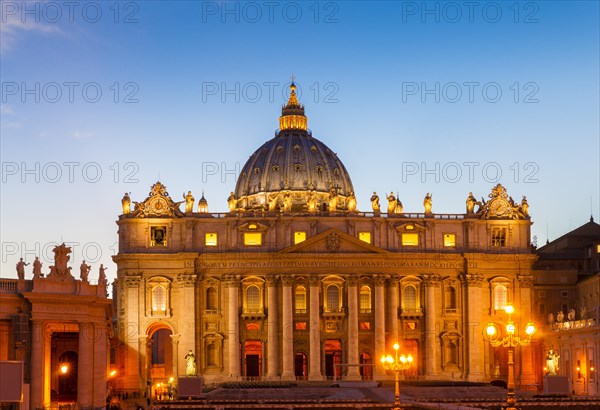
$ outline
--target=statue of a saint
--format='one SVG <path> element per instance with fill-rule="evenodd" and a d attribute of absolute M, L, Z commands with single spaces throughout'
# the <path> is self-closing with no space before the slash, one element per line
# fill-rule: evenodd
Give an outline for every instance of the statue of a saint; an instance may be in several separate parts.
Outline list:
<path fill-rule="evenodd" d="M 564 313 L 561 311 L 559 311 L 556 316 L 557 322 L 562 323 L 564 320 Z"/>
<path fill-rule="evenodd" d="M 20 261 L 16 264 L 16 268 L 17 274 L 19 280 L 24 280 L 25 278 L 25 266 L 30 265 L 22 260 L 24 259 L 20 257 Z"/>
<path fill-rule="evenodd" d="M 237 200 L 236 200 L 234 192 L 230 192 L 230 195 L 227 200 L 228 204 L 228 207 L 230 212 L 234 212 L 236 210 L 237 204 Z"/>
<path fill-rule="evenodd" d="M 527 196 L 523 196 L 520 207 L 521 211 L 525 217 L 529 215 L 528 210 L 528 203 L 526 197 Z"/>
<path fill-rule="evenodd" d="M 375 191 L 373 194 L 371 198 L 370 199 L 372 207 L 372 209 L 375 213 L 379 213 L 380 211 L 379 197 L 378 196 Z"/>
<path fill-rule="evenodd" d="M 548 318 L 548 324 L 553 325 L 554 323 L 554 317 L 553 313 L 549 313 Z"/>
<path fill-rule="evenodd" d="M 42 263 L 40 262 L 38 257 L 36 256 L 34 261 L 33 264 L 33 278 L 36 279 L 41 278 L 42 276 L 41 270 L 42 268 Z"/>
<path fill-rule="evenodd" d="M 268 210 L 271 212 L 275 211 L 277 206 L 277 199 L 278 195 L 270 195 L 267 201 L 268 205 Z"/>
<path fill-rule="evenodd" d="M 397 200 L 395 196 L 394 197 L 393 192 L 390 192 L 390 194 L 386 196 L 387 202 L 388 200 L 387 213 L 390 214 L 395 213 L 395 212 L 397 205 Z"/>
<path fill-rule="evenodd" d="M 106 268 L 104 268 L 103 264 L 101 264 L 99 270 L 99 272 L 98 285 L 104 287 L 105 289 L 108 285 L 106 274 L 105 275 Z"/>
<path fill-rule="evenodd" d="M 569 308 L 568 314 L 567 316 L 569 321 L 574 321 L 576 316 L 576 314 L 575 309 L 571 308 L 570 310 Z"/>
<path fill-rule="evenodd" d="M 196 361 L 195 356 L 191 349 L 188 352 L 185 357 L 186 369 L 186 376 L 196 376 Z"/>
<path fill-rule="evenodd" d="M 560 356 L 555 353 L 551 347 L 546 356 L 546 374 L 551 376 L 556 375 L 557 375 L 558 367 L 558 360 Z"/>
<path fill-rule="evenodd" d="M 183 194 L 183 198 L 185 199 L 185 212 L 188 213 L 192 213 L 195 200 L 190 190 L 187 194 Z"/>
<path fill-rule="evenodd" d="M 123 214 L 129 214 L 131 211 L 131 200 L 129 195 L 130 194 L 126 192 L 123 197 L 121 203 L 122 201 L 122 206 Z"/>
<path fill-rule="evenodd" d="M 291 194 L 288 192 L 284 194 L 283 203 L 283 212 L 291 212 L 293 203 Z"/>
<path fill-rule="evenodd" d="M 80 278 L 82 281 L 87 283 L 88 281 L 89 272 L 91 268 L 91 266 L 86 264 L 85 260 L 83 260 L 81 265 L 80 266 Z"/>
<path fill-rule="evenodd" d="M 467 214 L 473 214 L 474 212 L 474 208 L 477 202 L 472 192 L 469 192 L 469 195 L 466 200 L 466 208 Z"/>
<path fill-rule="evenodd" d="M 328 209 L 329 212 L 336 212 L 337 208 L 337 199 L 338 201 L 336 189 L 332 187 L 330 190 L 329 194 Z"/>
<path fill-rule="evenodd" d="M 311 190 L 307 195 L 307 206 L 308 212 L 312 213 L 317 211 L 318 209 L 317 198 L 316 194 L 314 190 Z"/>
<path fill-rule="evenodd" d="M 351 191 L 349 196 L 347 199 L 347 210 L 350 212 L 354 212 L 356 211 L 357 203 L 354 191 Z"/>
<path fill-rule="evenodd" d="M 427 193 L 424 199 L 424 202 L 423 202 L 425 213 L 426 215 L 430 215 L 432 212 L 431 213 L 432 205 L 432 197 L 430 193 Z"/>

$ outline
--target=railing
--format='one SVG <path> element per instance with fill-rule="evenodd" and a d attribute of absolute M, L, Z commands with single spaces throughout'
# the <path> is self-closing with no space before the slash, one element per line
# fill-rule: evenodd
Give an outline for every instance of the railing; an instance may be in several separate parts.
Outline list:
<path fill-rule="evenodd" d="M 0 279 L 0 292 L 5 293 L 16 293 L 17 291 L 17 285 L 18 281 L 15 279 Z"/>
<path fill-rule="evenodd" d="M 597 321 L 593 317 L 588 319 L 573 321 L 568 321 L 555 323 L 548 326 L 548 330 L 557 332 L 560 331 L 564 331 L 580 329 L 592 327 L 597 326 Z"/>

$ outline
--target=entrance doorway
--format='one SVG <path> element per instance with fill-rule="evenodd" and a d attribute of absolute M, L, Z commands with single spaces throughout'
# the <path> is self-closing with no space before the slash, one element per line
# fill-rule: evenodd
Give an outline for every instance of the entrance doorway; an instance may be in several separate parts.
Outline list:
<path fill-rule="evenodd" d="M 296 353 L 294 363 L 294 370 L 295 376 L 297 380 L 307 380 L 307 358 L 306 354 L 302 353 Z"/>
<path fill-rule="evenodd" d="M 172 335 L 171 329 L 159 328 L 152 333 L 150 340 L 151 340 L 150 353 L 151 357 L 150 366 L 150 377 L 155 385 L 156 382 L 166 382 L 169 377 L 173 377 L 173 348 L 171 335 Z"/>
<path fill-rule="evenodd" d="M 362 380 L 373 380 L 373 369 L 372 365 L 373 363 L 370 353 L 361 353 L 359 358 L 361 366 L 360 367 L 360 374 Z"/>
<path fill-rule="evenodd" d="M 341 371 L 340 366 L 342 357 L 342 353 L 341 344 L 340 340 L 325 340 L 325 375 L 328 380 L 337 380 L 341 379 Z"/>
<path fill-rule="evenodd" d="M 51 381 L 50 392 L 52 401 L 69 402 L 77 402 L 77 396 L 78 360 L 78 351 L 79 337 L 78 333 L 72 332 L 53 332 L 51 342 Z"/>
<path fill-rule="evenodd" d="M 262 375 L 262 341 L 250 340 L 252 341 L 246 341 L 244 345 L 245 374 L 246 378 L 253 380 L 259 380 Z"/>

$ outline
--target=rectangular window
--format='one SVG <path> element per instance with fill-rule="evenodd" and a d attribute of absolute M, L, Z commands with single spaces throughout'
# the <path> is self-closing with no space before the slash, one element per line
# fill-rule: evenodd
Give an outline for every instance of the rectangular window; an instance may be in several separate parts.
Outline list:
<path fill-rule="evenodd" d="M 456 235 L 452 233 L 453 234 L 444 234 L 443 238 L 444 240 L 444 247 L 455 247 L 456 245 Z"/>
<path fill-rule="evenodd" d="M 596 248 L 597 253 L 600 253 L 600 244 L 597 244 L 597 250 Z"/>
<path fill-rule="evenodd" d="M 491 245 L 495 247 L 502 247 L 506 246 L 506 228 L 501 228 L 495 227 L 493 228 L 492 229 L 492 238 Z"/>
<path fill-rule="evenodd" d="M 155 226 L 151 227 L 151 246 L 167 246 L 167 227 L 165 226 Z"/>
<path fill-rule="evenodd" d="M 217 246 L 218 244 L 218 237 L 217 233 L 206 233 L 205 236 L 205 246 Z"/>
<path fill-rule="evenodd" d="M 297 231 L 295 232 L 294 233 L 294 244 L 298 244 L 306 240 L 306 232 L 302 231 Z"/>
<path fill-rule="evenodd" d="M 371 233 L 369 232 L 359 232 L 359 238 L 360 240 L 370 244 L 371 242 Z"/>
<path fill-rule="evenodd" d="M 405 246 L 418 246 L 419 242 L 419 235 L 416 233 L 403 233 L 402 236 L 402 245 Z"/>
<path fill-rule="evenodd" d="M 296 322 L 295 325 L 295 330 L 306 330 L 307 328 L 307 323 L 305 322 Z"/>
<path fill-rule="evenodd" d="M 360 330 L 370 330 L 371 328 L 371 323 L 369 322 L 360 322 L 359 324 Z"/>
<path fill-rule="evenodd" d="M 249 246 L 258 246 L 262 245 L 262 233 L 256 232 L 248 232 L 244 233 L 244 245 Z"/>

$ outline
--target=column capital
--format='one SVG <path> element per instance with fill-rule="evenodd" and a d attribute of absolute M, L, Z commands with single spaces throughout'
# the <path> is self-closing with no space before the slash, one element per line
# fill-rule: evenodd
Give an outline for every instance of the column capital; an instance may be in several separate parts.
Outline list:
<path fill-rule="evenodd" d="M 222 276 L 222 281 L 225 287 L 238 287 L 239 285 L 240 280 L 239 275 L 229 274 Z"/>
<path fill-rule="evenodd" d="M 282 281 L 283 286 L 290 286 L 292 285 L 294 281 L 294 277 L 291 275 L 281 275 L 280 277 L 281 283 Z"/>
<path fill-rule="evenodd" d="M 124 277 L 125 285 L 127 288 L 138 288 L 141 281 L 141 276 L 126 276 Z"/>
<path fill-rule="evenodd" d="M 534 280 L 534 276 L 532 275 L 517 275 L 517 279 L 521 288 L 530 288 L 533 286 Z"/>
<path fill-rule="evenodd" d="M 194 287 L 196 282 L 196 275 L 192 274 L 178 274 L 176 278 L 175 286 L 178 287 Z"/>
<path fill-rule="evenodd" d="M 385 285 L 385 281 L 387 280 L 389 276 L 388 275 L 380 274 L 377 274 L 373 275 L 373 280 L 375 284 L 375 286 L 383 286 Z"/>
<path fill-rule="evenodd" d="M 276 286 L 279 278 L 279 276 L 274 274 L 269 274 L 265 276 L 265 281 L 268 287 L 271 287 Z"/>
<path fill-rule="evenodd" d="M 465 273 L 465 274 L 460 275 L 460 280 L 465 284 L 470 287 L 481 287 L 483 280 L 483 275 L 479 274 L 469 274 Z"/>
<path fill-rule="evenodd" d="M 389 281 L 388 283 L 389 287 L 398 287 L 399 285 L 399 279 L 400 279 L 399 275 L 389 275 Z"/>
<path fill-rule="evenodd" d="M 321 278 L 317 275 L 315 274 L 308 277 L 308 281 L 311 287 L 314 286 L 319 286 L 321 282 Z"/>
<path fill-rule="evenodd" d="M 358 283 L 360 279 L 360 276 L 356 274 L 351 274 L 346 277 L 346 279 L 349 287 L 350 286 L 357 286 Z"/>
<path fill-rule="evenodd" d="M 426 288 L 427 287 L 439 287 L 441 279 L 441 276 L 438 274 L 426 273 L 428 274 L 421 274 L 421 278 Z"/>

